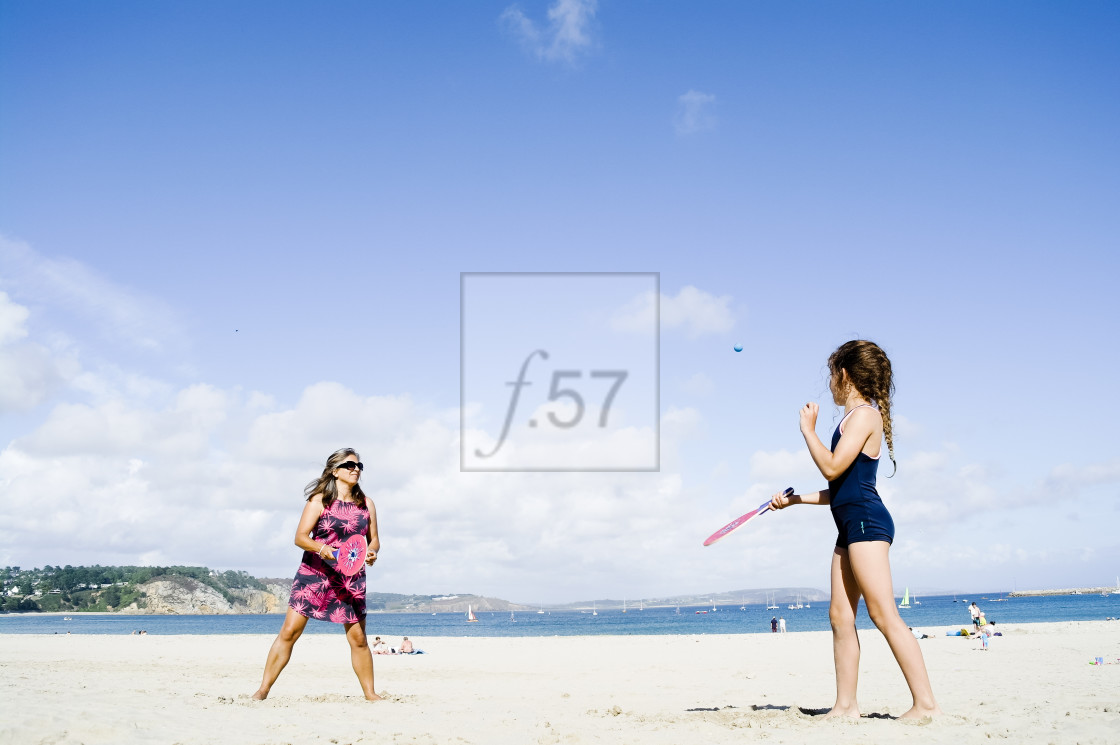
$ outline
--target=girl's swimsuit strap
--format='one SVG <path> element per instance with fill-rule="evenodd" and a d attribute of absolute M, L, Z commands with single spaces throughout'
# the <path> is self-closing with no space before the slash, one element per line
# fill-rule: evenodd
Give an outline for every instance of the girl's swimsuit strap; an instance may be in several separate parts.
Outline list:
<path fill-rule="evenodd" d="M 876 408 L 869 404 L 863 404 L 855 407 L 844 416 L 840 423 L 838 427 L 842 436 L 843 433 L 843 426 L 847 419 L 859 408 L 869 407 L 870 408 Z"/>
<path fill-rule="evenodd" d="M 838 427 L 840 434 L 843 435 L 843 425 L 850 416 L 859 408 L 867 407 L 875 409 L 878 408 L 867 403 L 853 408 L 852 410 L 847 413 L 841 421 Z M 879 455 L 873 456 L 868 455 L 861 450 L 860 455 L 864 455 L 866 457 L 876 461 L 881 457 L 881 450 Z"/>

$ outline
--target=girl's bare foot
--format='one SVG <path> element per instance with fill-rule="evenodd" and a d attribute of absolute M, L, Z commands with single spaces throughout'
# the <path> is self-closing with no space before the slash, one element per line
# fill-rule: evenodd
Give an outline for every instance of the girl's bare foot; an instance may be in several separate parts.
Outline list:
<path fill-rule="evenodd" d="M 384 698 L 375 693 L 370 694 L 365 695 L 366 700 L 371 701 L 375 701 L 382 700 Z"/>
<path fill-rule="evenodd" d="M 920 706 L 915 704 L 912 708 L 900 716 L 899 719 L 908 719 L 919 720 L 927 717 L 931 718 L 939 716 L 943 713 L 937 705 L 931 706 Z"/>
<path fill-rule="evenodd" d="M 266 700 L 268 693 L 268 691 L 257 690 L 252 696 L 252 700 Z"/>
<path fill-rule="evenodd" d="M 857 705 L 853 704 L 843 707 L 839 706 L 835 706 L 827 713 L 823 715 L 822 719 L 828 719 L 841 717 L 854 718 L 858 718 L 861 716 Z"/>

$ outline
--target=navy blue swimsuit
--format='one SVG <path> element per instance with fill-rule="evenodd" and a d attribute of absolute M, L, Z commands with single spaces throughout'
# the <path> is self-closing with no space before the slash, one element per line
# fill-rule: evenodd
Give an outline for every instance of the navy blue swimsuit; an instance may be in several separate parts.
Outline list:
<path fill-rule="evenodd" d="M 872 458 L 861 451 L 847 470 L 836 479 L 829 482 L 830 508 L 838 530 L 837 547 L 846 548 L 852 543 L 867 541 L 883 541 L 893 543 L 894 523 L 876 490 L 877 458 Z M 839 424 L 832 438 L 831 449 L 833 453 L 841 437 L 843 424 L 853 412 L 849 412 Z"/>

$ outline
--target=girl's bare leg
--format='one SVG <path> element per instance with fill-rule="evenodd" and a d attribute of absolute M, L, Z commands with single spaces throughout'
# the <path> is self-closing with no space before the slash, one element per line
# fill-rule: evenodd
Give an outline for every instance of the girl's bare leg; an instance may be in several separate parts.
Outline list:
<path fill-rule="evenodd" d="M 272 686 L 290 659 L 293 647 L 305 628 L 308 618 L 288 608 L 281 630 L 272 645 L 267 657 L 261 687 L 253 694 L 252 698 L 258 700 L 265 700 Z"/>
<path fill-rule="evenodd" d="M 895 605 L 889 562 L 889 543 L 882 541 L 869 541 L 850 544 L 848 551 L 851 569 L 862 592 L 870 617 L 886 639 L 900 667 L 912 694 L 913 706 L 900 718 L 918 718 L 940 714 L 941 710 L 935 701 L 923 657 L 917 641 L 901 618 Z"/>
<path fill-rule="evenodd" d="M 861 591 L 853 574 L 847 550 L 836 547 L 833 556 L 831 571 L 831 597 L 829 614 L 833 635 L 834 657 L 837 690 L 835 704 L 825 718 L 843 716 L 860 717 L 856 696 L 860 653 L 860 645 L 855 624 L 856 612 Z"/>
<path fill-rule="evenodd" d="M 365 629 L 365 618 L 356 623 L 344 624 L 347 639 L 350 645 L 352 665 L 361 685 L 366 699 L 373 701 L 382 698 L 374 691 L 374 673 L 371 650 L 368 645 Z"/>

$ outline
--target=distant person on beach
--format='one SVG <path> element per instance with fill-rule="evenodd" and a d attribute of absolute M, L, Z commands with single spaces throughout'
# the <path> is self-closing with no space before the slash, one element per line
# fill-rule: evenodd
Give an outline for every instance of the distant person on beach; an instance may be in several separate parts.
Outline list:
<path fill-rule="evenodd" d="M 777 633 L 778 629 L 778 621 L 777 617 L 772 617 L 771 624 L 772 633 Z"/>
<path fill-rule="evenodd" d="M 389 654 L 393 654 L 393 650 L 389 647 L 387 643 L 378 636 L 375 639 L 372 649 L 372 653 L 382 655 Z"/>
<path fill-rule="evenodd" d="M 343 575 L 336 567 L 336 548 L 354 535 L 365 534 L 368 544 L 365 565 L 373 565 L 380 547 L 374 503 L 367 499 L 359 483 L 364 466 L 354 449 L 344 448 L 333 453 L 328 459 L 320 477 L 310 483 L 304 490 L 306 501 L 295 535 L 295 545 L 304 550 L 301 564 L 294 579 L 288 609 L 281 629 L 269 651 L 260 688 L 252 695 L 254 699 L 263 700 L 290 659 L 293 647 L 305 628 L 309 618 L 342 624 L 350 648 L 352 665 L 367 700 L 379 700 L 375 691 L 373 663 L 366 635 L 366 579 L 364 567 L 352 576 Z"/>
<path fill-rule="evenodd" d="M 413 654 L 413 646 L 412 642 L 407 638 L 409 637 L 404 637 L 401 644 L 400 649 L 400 654 Z"/>
<path fill-rule="evenodd" d="M 974 626 L 978 629 L 980 626 L 980 617 L 981 613 L 978 607 L 975 602 L 971 602 L 969 609 L 970 615 Z"/>
<path fill-rule="evenodd" d="M 979 634 L 982 644 L 982 650 L 988 650 L 992 640 L 996 634 L 995 629 L 995 622 L 982 624 Z"/>
<path fill-rule="evenodd" d="M 830 608 L 837 692 L 834 705 L 826 716 L 860 717 L 856 694 L 861 653 L 855 622 L 859 598 L 863 597 L 872 620 L 885 637 L 910 688 L 914 704 L 901 718 L 918 718 L 940 714 L 919 645 L 900 616 L 895 605 L 888 553 L 894 537 L 894 523 L 876 490 L 876 475 L 884 436 L 892 463 L 894 458 L 890 399 L 894 389 L 891 364 L 883 350 L 871 341 L 854 340 L 841 345 L 829 358 L 830 389 L 835 405 L 844 407 L 844 415 L 832 436 L 831 448 L 826 447 L 815 432 L 819 407 L 811 401 L 800 410 L 800 428 L 814 462 L 828 482 L 828 489 L 805 495 L 777 493 L 771 500 L 771 509 L 782 509 L 793 504 L 829 505 L 839 534 L 832 559 Z M 865 300 L 867 292 L 848 288 L 837 302 Z"/>
<path fill-rule="evenodd" d="M 779 630 L 781 634 L 786 634 L 786 622 L 783 616 L 779 620 Z"/>

